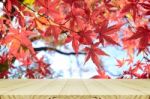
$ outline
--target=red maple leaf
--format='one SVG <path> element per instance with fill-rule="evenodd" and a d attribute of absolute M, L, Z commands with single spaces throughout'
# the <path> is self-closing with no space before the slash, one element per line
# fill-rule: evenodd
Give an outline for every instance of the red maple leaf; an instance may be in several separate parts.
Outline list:
<path fill-rule="evenodd" d="M 85 29 L 83 30 L 78 33 L 80 37 L 79 40 L 81 44 L 89 45 L 93 43 L 93 39 L 97 36 L 96 35 L 92 30 Z"/>
<path fill-rule="evenodd" d="M 121 12 L 122 13 L 132 12 L 131 13 L 133 17 L 134 22 L 136 19 L 136 17 L 138 13 L 138 5 L 137 7 L 138 3 L 138 0 L 128 0 L 128 2 L 123 8 Z"/>
<path fill-rule="evenodd" d="M 51 65 L 44 62 L 43 61 L 44 57 L 41 57 L 39 60 L 36 56 L 35 60 L 36 58 L 36 63 L 38 64 L 37 68 L 37 72 L 41 74 L 41 75 L 45 77 L 47 74 L 51 74 L 51 73 L 48 67 Z"/>
<path fill-rule="evenodd" d="M 150 2 L 147 2 L 143 3 L 139 3 L 145 10 L 146 8 L 146 12 L 145 15 L 150 15 Z"/>
<path fill-rule="evenodd" d="M 146 50 L 149 45 L 150 34 L 150 30 L 146 24 L 145 26 L 141 26 L 137 27 L 137 29 L 135 33 L 129 38 L 128 39 L 128 40 L 132 40 L 139 39 L 139 43 L 138 48 L 139 52 L 138 50 L 138 54 L 142 51 Z"/>
<path fill-rule="evenodd" d="M 25 66 L 29 67 L 32 63 L 32 62 L 31 58 L 27 58 L 20 61 L 22 62 L 21 66 Z"/>
<path fill-rule="evenodd" d="M 143 63 L 139 60 L 138 60 L 135 65 L 136 67 L 137 68 L 143 71 L 143 67 L 144 63 Z"/>
<path fill-rule="evenodd" d="M 144 67 L 144 71 L 141 76 L 141 78 L 150 78 L 150 64 L 146 64 Z"/>
<path fill-rule="evenodd" d="M 69 34 L 65 41 L 65 43 L 68 43 L 72 41 L 72 46 L 76 54 L 78 53 L 79 45 L 79 39 L 80 37 L 77 33 L 71 32 L 70 36 Z"/>
<path fill-rule="evenodd" d="M 16 57 L 19 57 L 17 56 L 18 54 L 21 46 L 22 47 L 25 49 L 28 49 L 33 55 L 35 53 L 33 48 L 32 45 L 32 44 L 28 37 L 33 34 L 35 34 L 33 32 L 29 31 L 20 30 L 22 31 L 20 32 L 19 30 L 13 29 L 9 29 L 9 32 L 6 36 L 4 40 L 5 45 L 6 44 L 10 44 L 9 50 L 9 54 L 10 53 Z"/>
<path fill-rule="evenodd" d="M 6 71 L 0 72 L 0 78 L 8 78 L 8 75 L 11 74 L 9 71 L 5 70 Z"/>
<path fill-rule="evenodd" d="M 93 62 L 97 67 L 98 69 L 100 65 L 100 63 L 98 55 L 101 55 L 110 56 L 107 54 L 99 48 L 98 47 L 99 44 L 97 43 L 94 44 L 90 46 L 92 47 L 87 47 L 84 49 L 87 53 L 85 61 L 85 63 L 91 58 Z"/>
<path fill-rule="evenodd" d="M 34 79 L 36 77 L 34 75 L 35 71 L 31 69 L 28 69 L 27 67 L 26 74 L 25 76 L 31 79 Z"/>
<path fill-rule="evenodd" d="M 8 12 L 11 12 L 12 6 L 11 0 L 7 0 L 6 3 L 6 8 Z"/>
<path fill-rule="evenodd" d="M 54 43 L 57 44 L 59 35 L 61 32 L 61 31 L 60 27 L 54 25 L 50 25 L 47 29 L 44 35 L 45 36 L 53 36 L 54 38 Z"/>
<path fill-rule="evenodd" d="M 112 39 L 110 35 L 115 33 L 120 29 L 121 25 L 120 24 L 118 25 L 108 26 L 109 22 L 108 20 L 104 20 L 103 22 L 98 25 L 101 25 L 97 27 L 95 31 L 97 33 L 99 33 L 98 39 L 99 37 L 99 42 L 103 44 L 104 46 L 104 40 L 111 44 L 120 46 L 117 42 Z"/>
<path fill-rule="evenodd" d="M 141 75 L 136 72 L 140 69 L 137 67 L 133 67 L 129 66 L 131 67 L 127 70 L 129 71 L 124 71 L 124 74 L 126 74 L 130 75 L 131 78 L 135 77 L 140 78 Z"/>
<path fill-rule="evenodd" d="M 106 74 L 105 70 L 104 70 L 101 68 L 97 68 L 97 73 L 99 74 L 92 77 L 90 78 L 95 79 L 105 79 L 103 78 L 108 79 L 109 79 L 111 78 L 107 75 Z"/>
<path fill-rule="evenodd" d="M 123 66 L 124 65 L 126 61 L 124 59 L 118 60 L 120 59 L 116 59 L 117 63 L 116 67 L 117 65 L 119 68 Z"/>
<path fill-rule="evenodd" d="M 60 1 L 61 0 L 36 0 L 36 1 L 38 5 L 39 7 L 40 5 L 39 13 L 41 14 L 55 18 L 57 18 L 59 16 L 59 12 L 56 8 Z"/>
<path fill-rule="evenodd" d="M 103 0 L 103 2 L 107 10 L 111 12 L 112 11 L 114 11 L 113 8 L 116 7 L 112 4 L 111 0 Z"/>

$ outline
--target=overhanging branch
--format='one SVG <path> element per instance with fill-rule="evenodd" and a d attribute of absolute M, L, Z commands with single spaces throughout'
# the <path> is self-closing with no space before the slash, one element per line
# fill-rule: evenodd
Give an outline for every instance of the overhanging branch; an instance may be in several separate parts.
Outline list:
<path fill-rule="evenodd" d="M 51 50 L 56 52 L 60 54 L 66 55 L 85 55 L 86 53 L 81 52 L 77 52 L 79 53 L 77 54 L 74 52 L 67 52 L 69 53 L 61 51 L 55 48 L 49 47 L 40 47 L 38 48 L 34 48 L 35 51 L 42 51 Z"/>

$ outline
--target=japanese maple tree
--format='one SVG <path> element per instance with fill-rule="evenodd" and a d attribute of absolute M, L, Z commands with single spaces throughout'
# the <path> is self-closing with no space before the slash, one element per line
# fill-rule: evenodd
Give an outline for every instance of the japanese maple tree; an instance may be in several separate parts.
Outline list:
<path fill-rule="evenodd" d="M 1 0 L 3 7 L 1 12 L 2 14 L 0 17 L 0 48 L 8 49 L 0 53 L 0 78 L 7 78 L 12 74 L 11 70 L 16 69 L 14 65 L 15 60 L 21 62 L 20 66 L 24 68 L 25 77 L 30 78 L 39 78 L 43 78 L 48 75 L 52 75 L 50 65 L 44 61 L 44 57 L 40 58 L 37 57 L 37 53 L 42 50 L 55 51 L 61 54 L 70 55 L 77 55 L 77 56 L 81 54 L 85 55 L 85 64 L 90 58 L 95 66 L 96 66 L 98 74 L 91 78 L 112 78 L 106 74 L 105 70 L 101 64 L 100 57 L 106 56 L 111 57 L 102 47 L 111 46 L 119 47 L 123 50 L 127 52 L 128 57 L 124 57 L 123 59 L 119 59 L 115 58 L 116 62 L 116 66 L 120 68 L 124 66 L 129 66 L 128 70 L 125 70 L 122 75 L 117 78 L 120 79 L 125 78 L 128 74 L 129 78 L 150 78 L 150 61 L 149 57 L 150 51 L 149 47 L 150 43 L 150 0 Z M 34 48 L 32 44 L 35 40 L 43 39 L 49 47 Z M 74 51 L 69 53 L 61 51 L 56 46 L 62 46 L 70 42 Z M 137 57 L 140 54 L 142 54 L 142 60 L 135 60 L 135 53 Z M 22 79 L 22 76 L 18 77 Z"/>

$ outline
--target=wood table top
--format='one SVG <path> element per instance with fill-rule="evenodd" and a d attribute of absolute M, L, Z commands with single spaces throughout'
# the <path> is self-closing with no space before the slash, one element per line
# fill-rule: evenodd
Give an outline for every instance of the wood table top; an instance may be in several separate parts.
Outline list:
<path fill-rule="evenodd" d="M 44 80 L 37 79 L 33 80 L 29 79 L 18 79 L 14 80 L 8 79 L 9 80 L 3 79 L 1 79 L 0 82 L 0 99 L 150 99 L 150 79 L 144 80 L 145 79 L 137 80 L 139 79 L 133 80 L 129 80 L 125 79 L 115 80 L 110 79 L 106 80 L 102 79 L 98 80 L 99 79 L 54 79 Z"/>

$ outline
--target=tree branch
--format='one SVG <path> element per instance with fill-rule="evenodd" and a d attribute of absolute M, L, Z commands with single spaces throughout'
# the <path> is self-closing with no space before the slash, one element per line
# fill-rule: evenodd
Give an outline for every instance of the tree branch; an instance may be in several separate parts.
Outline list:
<path fill-rule="evenodd" d="M 47 18 L 49 23 L 52 23 L 49 21 L 51 21 L 59 26 L 61 27 L 59 28 L 63 28 L 68 30 L 69 31 L 73 32 L 78 33 L 78 32 L 72 29 L 70 29 L 64 26 L 63 25 L 67 23 L 70 19 L 65 22 L 61 24 L 56 23 L 55 21 L 45 14 L 41 14 L 36 11 L 27 5 L 19 1 L 19 3 L 33 12 L 38 14 L 40 17 L 44 17 Z"/>
<path fill-rule="evenodd" d="M 59 50 L 55 48 L 49 47 L 40 47 L 38 48 L 34 48 L 35 51 L 43 51 L 44 49 L 44 51 L 48 50 L 52 50 L 60 54 L 67 55 L 85 55 L 86 53 L 81 52 L 77 53 L 77 54 L 73 52 L 69 52 L 67 53 Z"/>

